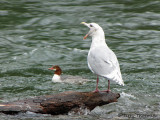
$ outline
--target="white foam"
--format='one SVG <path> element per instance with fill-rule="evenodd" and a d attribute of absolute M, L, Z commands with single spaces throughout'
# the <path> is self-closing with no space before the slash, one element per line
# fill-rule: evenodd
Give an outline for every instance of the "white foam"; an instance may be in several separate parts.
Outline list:
<path fill-rule="evenodd" d="M 98 106 L 92 110 L 91 113 L 94 114 L 102 114 L 106 112 L 105 110 Z"/>
<path fill-rule="evenodd" d="M 137 98 L 133 95 L 123 92 L 121 93 L 121 97 L 126 97 L 135 99 Z"/>
<path fill-rule="evenodd" d="M 36 48 L 34 49 L 30 52 L 31 55 L 35 53 L 35 51 L 39 50 Z"/>
<path fill-rule="evenodd" d="M 87 115 L 91 113 L 89 109 L 82 107 L 80 107 L 78 111 L 72 110 L 69 112 L 68 111 L 68 115 Z"/>

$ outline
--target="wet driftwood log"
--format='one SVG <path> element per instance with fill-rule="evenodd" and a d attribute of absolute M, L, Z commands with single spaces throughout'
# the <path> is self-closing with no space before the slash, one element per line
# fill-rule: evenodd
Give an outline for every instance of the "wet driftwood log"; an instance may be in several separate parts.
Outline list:
<path fill-rule="evenodd" d="M 48 114 L 56 115 L 61 114 L 65 114 L 71 111 L 77 112 L 81 109 L 84 108 L 82 109 L 88 108 L 86 109 L 93 110 L 96 106 L 100 106 L 114 102 L 117 102 L 117 100 L 120 96 L 120 94 L 119 93 L 115 93 L 109 92 L 110 93 L 104 92 L 95 93 L 91 92 L 79 92 L 67 91 L 69 92 L 65 92 L 57 94 L 42 96 L 37 97 L 33 98 L 26 98 L 26 99 L 13 102 L 4 103 L 0 103 L 0 112 L 7 114 L 16 114 L 20 112 L 26 112 L 28 111 L 37 113 Z"/>

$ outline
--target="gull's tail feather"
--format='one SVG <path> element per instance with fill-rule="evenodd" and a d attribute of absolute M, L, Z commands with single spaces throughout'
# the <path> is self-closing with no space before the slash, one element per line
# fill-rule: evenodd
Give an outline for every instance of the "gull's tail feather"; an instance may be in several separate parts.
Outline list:
<path fill-rule="evenodd" d="M 106 75 L 103 76 L 109 80 L 113 81 L 119 84 L 120 85 L 124 86 L 124 82 L 122 78 L 121 73 L 115 71 L 110 74 Z"/>

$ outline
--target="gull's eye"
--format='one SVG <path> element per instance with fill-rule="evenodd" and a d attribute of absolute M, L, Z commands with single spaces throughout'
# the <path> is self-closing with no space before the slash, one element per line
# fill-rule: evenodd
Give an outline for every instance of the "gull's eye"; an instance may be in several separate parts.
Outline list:
<path fill-rule="evenodd" d="M 90 27 L 93 27 L 92 23 L 91 25 L 90 23 Z"/>

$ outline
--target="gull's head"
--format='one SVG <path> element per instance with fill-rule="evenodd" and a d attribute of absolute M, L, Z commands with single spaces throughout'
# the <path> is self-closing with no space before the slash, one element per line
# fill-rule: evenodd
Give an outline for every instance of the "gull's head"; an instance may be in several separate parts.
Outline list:
<path fill-rule="evenodd" d="M 90 23 L 82 22 L 80 23 L 88 27 L 89 28 L 90 28 L 89 32 L 85 35 L 84 39 L 85 39 L 89 36 L 93 37 L 96 36 L 104 36 L 104 33 L 102 28 L 96 23 Z"/>

